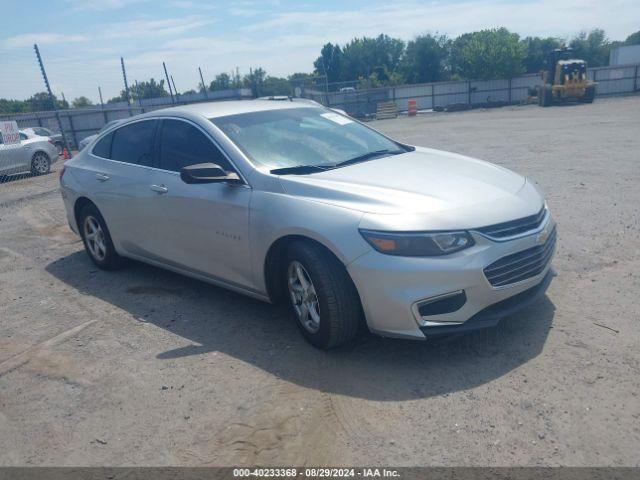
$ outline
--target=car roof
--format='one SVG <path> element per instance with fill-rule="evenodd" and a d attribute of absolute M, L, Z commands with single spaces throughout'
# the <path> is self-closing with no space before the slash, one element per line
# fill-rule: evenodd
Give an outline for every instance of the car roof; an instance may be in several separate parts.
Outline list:
<path fill-rule="evenodd" d="M 209 102 L 192 104 L 157 110 L 146 114 L 145 117 L 162 116 L 176 113 L 195 114 L 203 116 L 206 118 L 214 118 L 238 114 L 271 110 L 279 110 L 295 108 L 323 108 L 319 105 L 305 104 L 294 102 L 263 100 L 245 100 L 225 101 Z"/>

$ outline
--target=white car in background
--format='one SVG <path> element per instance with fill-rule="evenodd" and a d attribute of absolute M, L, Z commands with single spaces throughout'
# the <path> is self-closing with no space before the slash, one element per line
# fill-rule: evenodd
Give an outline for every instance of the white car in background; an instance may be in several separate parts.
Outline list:
<path fill-rule="evenodd" d="M 51 138 L 38 136 L 30 138 L 23 132 L 20 132 L 20 144 L 5 144 L 1 134 L 0 135 L 0 180 L 6 175 L 22 173 L 30 171 L 34 175 L 41 175 L 49 173 L 52 165 L 58 158 L 58 149 Z"/>
<path fill-rule="evenodd" d="M 63 137 L 61 133 L 57 133 L 47 128 L 43 127 L 35 126 L 37 127 L 28 127 L 20 130 L 30 138 L 39 137 L 47 137 L 51 139 L 56 147 L 60 156 L 63 152 L 64 146 L 64 141 Z"/>

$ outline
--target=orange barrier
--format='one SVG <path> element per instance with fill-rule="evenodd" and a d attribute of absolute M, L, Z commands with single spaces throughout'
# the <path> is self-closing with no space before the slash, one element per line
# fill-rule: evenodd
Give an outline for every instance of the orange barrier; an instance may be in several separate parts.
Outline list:
<path fill-rule="evenodd" d="M 417 106 L 417 100 L 413 99 L 409 99 L 408 102 L 408 115 L 411 116 L 416 116 L 418 111 Z"/>

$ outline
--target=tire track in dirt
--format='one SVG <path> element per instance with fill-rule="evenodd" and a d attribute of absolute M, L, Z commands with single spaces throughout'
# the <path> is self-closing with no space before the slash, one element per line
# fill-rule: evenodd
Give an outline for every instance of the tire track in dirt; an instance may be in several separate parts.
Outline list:
<path fill-rule="evenodd" d="M 344 423 L 334 405 L 331 394 L 317 392 L 310 396 L 308 390 L 285 382 L 276 387 L 274 392 L 259 411 L 245 412 L 246 417 L 229 423 L 211 436 L 209 440 L 192 445 L 176 453 L 179 462 L 202 465 L 232 464 L 237 465 L 330 465 L 335 463 L 345 449 L 346 439 L 349 435 L 344 427 Z"/>

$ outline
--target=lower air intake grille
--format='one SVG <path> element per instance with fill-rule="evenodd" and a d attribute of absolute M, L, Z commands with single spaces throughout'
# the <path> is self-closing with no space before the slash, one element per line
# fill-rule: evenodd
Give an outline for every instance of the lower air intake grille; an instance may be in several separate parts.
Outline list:
<path fill-rule="evenodd" d="M 556 229 L 554 228 L 551 233 L 545 244 L 536 246 L 504 257 L 484 268 L 484 273 L 488 281 L 495 287 L 509 285 L 538 275 L 545 269 L 552 257 L 556 241 Z"/>

